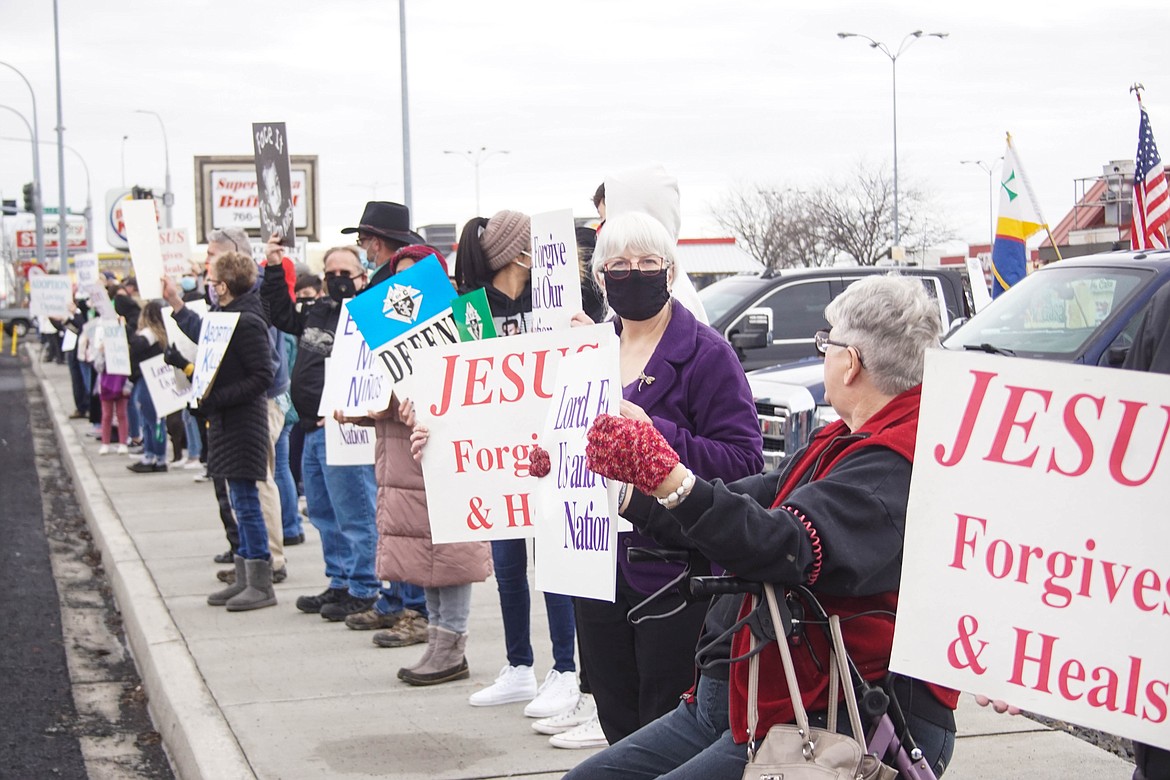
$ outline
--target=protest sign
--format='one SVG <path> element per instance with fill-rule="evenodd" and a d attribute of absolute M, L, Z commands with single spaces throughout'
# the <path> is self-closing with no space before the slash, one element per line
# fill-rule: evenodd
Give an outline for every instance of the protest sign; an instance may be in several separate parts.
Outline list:
<path fill-rule="evenodd" d="M 166 332 L 168 343 L 175 346 L 186 359 L 194 363 L 197 353 L 197 345 L 182 332 L 172 315 L 173 309 L 169 306 L 165 306 L 161 310 L 164 325 Z M 202 316 L 203 312 L 197 312 Z M 204 311 L 207 309 L 204 304 Z"/>
<path fill-rule="evenodd" d="M 240 316 L 238 312 L 210 312 L 203 316 L 192 377 L 192 400 L 202 400 L 213 383 L 215 376 L 229 343 Z"/>
<path fill-rule="evenodd" d="M 577 252 L 575 223 L 570 209 L 531 215 L 532 250 L 532 302 L 533 330 L 537 332 L 570 327 L 572 316 L 583 309 L 581 290 L 580 266 Z"/>
<path fill-rule="evenodd" d="M 535 495 L 538 518 L 535 534 L 536 587 L 543 591 L 613 602 L 615 598 L 618 530 L 617 483 L 612 484 L 587 468 L 585 450 L 589 428 L 598 413 L 618 414 L 622 401 L 617 336 L 612 333 L 599 349 L 562 357 L 556 372 L 551 401 L 539 444 L 550 453 L 551 473 L 537 480 Z"/>
<path fill-rule="evenodd" d="M 400 398 L 410 396 L 410 380 L 414 373 L 413 356 L 418 351 L 440 344 L 451 344 L 459 341 L 450 305 L 455 293 L 448 276 L 433 254 L 404 271 L 351 299 L 345 303 L 364 339 L 373 349 L 393 387 L 403 385 L 395 390 Z"/>
<path fill-rule="evenodd" d="M 62 352 L 70 352 L 76 349 L 78 342 L 78 334 L 76 331 L 67 328 L 64 332 L 62 339 L 61 348 Z"/>
<path fill-rule="evenodd" d="M 125 326 L 117 320 L 101 319 L 99 329 L 100 341 L 104 355 L 105 367 L 105 373 L 112 375 L 129 376 L 132 371 Z"/>
<path fill-rule="evenodd" d="M 68 276 L 53 274 L 30 274 L 28 278 L 30 293 L 29 313 L 31 317 L 49 317 L 63 319 L 70 317 L 70 306 L 72 302 L 72 282 Z"/>
<path fill-rule="evenodd" d="M 326 464 L 330 466 L 368 465 L 375 463 L 375 449 L 376 435 L 373 427 L 361 426 L 350 423 L 339 423 L 329 413 L 324 415 L 324 423 L 326 438 Z M 326 358 L 326 371 L 328 372 L 331 358 Z"/>
<path fill-rule="evenodd" d="M 479 288 L 451 301 L 452 316 L 458 330 L 460 341 L 471 341 L 497 337 L 485 289 Z"/>
<path fill-rule="evenodd" d="M 98 281 L 99 273 L 99 259 L 96 253 L 81 253 L 72 257 L 74 271 L 77 279 L 78 288 L 82 290 L 88 290 L 90 286 Z"/>
<path fill-rule="evenodd" d="M 252 123 L 261 230 L 261 243 L 266 243 L 274 231 L 280 231 L 282 246 L 293 247 L 296 242 L 292 196 L 292 177 L 285 122 L 273 123 Z"/>
<path fill-rule="evenodd" d="M 1170 659 L 1164 651 L 1170 641 L 1170 567 L 1166 560 L 1170 531 L 1162 515 L 1170 497 L 1170 464 L 1161 460 L 1170 426 L 1170 376 L 936 350 L 928 352 L 905 536 L 904 557 L 891 669 L 921 679 L 998 698 L 1034 712 L 1169 748 Z"/>
<path fill-rule="evenodd" d="M 161 278 L 163 275 L 163 263 L 155 205 L 152 199 L 125 201 L 122 205 L 124 225 L 140 295 L 143 301 L 162 298 Z"/>
<path fill-rule="evenodd" d="M 191 396 L 191 385 L 186 376 L 170 365 L 165 363 L 163 355 L 158 355 L 141 362 L 141 372 L 156 411 L 157 418 L 161 420 L 170 414 L 187 406 Z"/>
<path fill-rule="evenodd" d="M 90 305 L 97 311 L 99 317 L 104 320 L 116 320 L 118 316 L 114 308 L 108 292 L 105 286 L 99 282 L 95 282 L 88 287 Z"/>
<path fill-rule="evenodd" d="M 363 416 L 372 410 L 381 411 L 389 405 L 392 392 L 392 384 L 386 375 L 381 363 L 359 332 L 346 307 L 342 307 L 334 337 L 332 350 L 326 365 L 325 381 L 322 393 L 319 412 L 322 416 L 330 417 L 335 410 L 342 410 L 346 416 Z"/>
<path fill-rule="evenodd" d="M 429 440 L 422 460 L 433 539 L 436 543 L 532 537 L 538 510 L 533 495 L 537 480 L 529 475 L 529 447 L 539 439 L 544 420 L 553 401 L 553 381 L 560 359 L 565 355 L 596 350 L 615 338 L 612 325 L 596 326 L 436 346 L 415 352 L 416 414 L 420 423 L 429 427 Z"/>
<path fill-rule="evenodd" d="M 161 248 L 162 265 L 163 275 L 171 278 L 176 279 L 192 272 L 191 262 L 192 254 L 189 238 L 189 230 L 185 228 L 159 228 L 159 240 Z"/>

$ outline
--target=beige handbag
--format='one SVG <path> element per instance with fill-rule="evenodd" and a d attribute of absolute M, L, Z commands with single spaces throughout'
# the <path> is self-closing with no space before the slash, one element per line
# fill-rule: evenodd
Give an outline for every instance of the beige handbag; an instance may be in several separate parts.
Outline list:
<path fill-rule="evenodd" d="M 759 654 L 752 655 L 749 662 L 748 703 L 748 761 L 742 780 L 895 780 L 898 771 L 882 764 L 878 757 L 867 753 L 864 743 L 855 738 L 836 733 L 838 687 L 843 677 L 846 704 L 853 733 L 864 739 L 856 696 L 851 680 L 838 615 L 829 616 L 829 625 L 833 646 L 830 652 L 829 671 L 829 701 L 827 729 L 810 728 L 797 681 L 789 647 L 784 634 L 774 587 L 765 583 L 765 596 L 778 637 L 777 641 L 796 718 L 796 725 L 778 724 L 771 727 L 757 748 L 755 741 L 758 713 Z M 756 650 L 757 640 L 753 633 L 750 637 L 750 649 Z"/>

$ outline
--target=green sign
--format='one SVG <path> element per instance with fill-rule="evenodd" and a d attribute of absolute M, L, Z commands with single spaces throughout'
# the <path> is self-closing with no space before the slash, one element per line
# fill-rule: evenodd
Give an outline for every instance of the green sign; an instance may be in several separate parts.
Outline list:
<path fill-rule="evenodd" d="M 452 315 L 457 327 L 461 341 L 473 341 L 496 337 L 497 335 L 484 288 L 480 288 L 451 300 Z"/>

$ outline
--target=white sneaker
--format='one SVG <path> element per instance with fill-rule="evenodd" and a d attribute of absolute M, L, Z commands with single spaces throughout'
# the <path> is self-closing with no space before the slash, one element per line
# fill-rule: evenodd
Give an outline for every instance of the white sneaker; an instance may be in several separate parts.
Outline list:
<path fill-rule="evenodd" d="M 124 444 L 119 444 L 117 450 L 117 454 L 128 454 L 129 450 L 128 445 Z"/>
<path fill-rule="evenodd" d="M 565 749 L 582 749 L 604 747 L 609 744 L 601 728 L 598 718 L 594 715 L 590 720 L 568 731 L 550 736 L 549 743 L 554 747 Z"/>
<path fill-rule="evenodd" d="M 538 691 L 536 680 L 531 666 L 515 666 L 505 665 L 492 685 L 474 693 L 469 698 L 469 705 L 474 706 L 493 706 L 531 700 L 535 697 Z"/>
<path fill-rule="evenodd" d="M 559 672 L 551 669 L 545 680 L 540 686 L 536 696 L 524 709 L 524 715 L 531 718 L 546 718 L 570 710 L 580 697 L 577 677 L 575 672 Z"/>
<path fill-rule="evenodd" d="M 573 708 L 555 715 L 538 720 L 532 724 L 532 728 L 539 733 L 547 735 L 561 734 L 582 724 L 596 717 L 596 705 L 591 694 L 582 692 L 578 697 L 576 704 Z"/>
<path fill-rule="evenodd" d="M 107 444 L 102 444 L 98 450 L 98 455 L 105 455 L 109 454 L 110 450 L 110 446 Z"/>
<path fill-rule="evenodd" d="M 203 469 L 203 465 L 198 458 L 188 458 L 182 465 L 181 467 L 186 470 Z"/>

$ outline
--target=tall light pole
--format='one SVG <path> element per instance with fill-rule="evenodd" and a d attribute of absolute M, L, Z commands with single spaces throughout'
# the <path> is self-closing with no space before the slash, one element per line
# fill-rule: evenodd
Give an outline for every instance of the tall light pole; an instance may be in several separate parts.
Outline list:
<path fill-rule="evenodd" d="M 68 248 L 68 228 L 65 183 L 62 99 L 58 2 L 54 0 L 53 5 L 56 84 L 56 105 L 57 123 L 56 130 L 57 136 L 59 199 L 58 271 L 67 270 Z"/>
<path fill-rule="evenodd" d="M 125 150 L 126 142 L 128 139 L 128 135 L 123 135 L 121 145 L 121 185 L 124 189 L 126 185 L 125 162 Z"/>
<path fill-rule="evenodd" d="M 925 33 L 921 30 L 915 30 L 905 36 L 896 51 L 891 51 L 887 45 L 868 36 L 861 34 L 841 32 L 837 33 L 838 38 L 843 39 L 855 37 L 861 38 L 869 43 L 870 48 L 878 50 L 888 57 L 892 66 L 893 147 L 894 201 L 894 246 L 900 246 L 899 198 L 898 177 L 897 130 L 896 89 L 896 61 L 915 41 L 924 36 L 942 39 L 948 37 L 949 33 L 939 32 Z"/>
<path fill-rule="evenodd" d="M 86 187 L 87 191 L 85 215 L 87 226 L 87 241 L 88 251 L 94 251 L 93 236 L 93 224 L 92 195 L 90 173 L 86 161 L 77 150 L 66 144 L 64 148 L 74 154 L 82 165 L 86 176 Z M 27 140 L 8 136 L 0 136 L 0 140 L 6 141 L 25 142 Z M 44 144 L 50 144 L 50 141 L 43 141 Z M 10 108 L 6 106 L 0 106 L 0 108 Z M 26 127 L 29 124 L 25 120 Z"/>
<path fill-rule="evenodd" d="M 169 228 L 173 227 L 172 220 L 172 209 L 174 198 L 171 183 L 171 173 L 169 163 L 169 145 L 165 125 L 160 115 L 154 111 L 137 109 L 135 113 L 152 115 L 157 119 L 162 131 L 164 143 L 165 167 L 165 189 L 163 198 L 165 227 Z"/>
<path fill-rule="evenodd" d="M 5 62 L 0 62 L 0 66 L 4 66 L 17 74 L 24 82 L 29 91 L 32 104 L 33 168 L 33 200 L 35 224 L 37 263 L 45 263 L 43 212 L 43 205 L 39 158 L 39 147 L 40 143 L 35 94 L 27 78 L 15 67 Z"/>
<path fill-rule="evenodd" d="M 405 0 L 399 0 L 400 44 L 400 62 L 402 134 L 404 204 L 408 210 L 412 212 L 412 184 L 410 142 L 407 64 Z"/>
<path fill-rule="evenodd" d="M 1004 158 L 1000 157 L 990 163 L 980 160 L 961 160 L 959 164 L 972 164 L 977 166 L 987 174 L 989 182 L 989 241 L 990 245 L 994 245 L 995 232 L 994 225 L 994 199 L 995 189 L 993 177 L 993 173 L 995 165 Z"/>
<path fill-rule="evenodd" d="M 510 154 L 508 150 L 489 150 L 485 147 L 481 147 L 477 150 L 460 151 L 452 150 L 444 150 L 443 154 L 460 156 L 467 160 L 474 168 L 475 194 L 476 207 L 475 216 L 482 216 L 480 209 L 480 175 L 479 170 L 481 162 L 497 154 Z"/>

